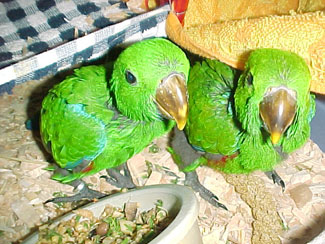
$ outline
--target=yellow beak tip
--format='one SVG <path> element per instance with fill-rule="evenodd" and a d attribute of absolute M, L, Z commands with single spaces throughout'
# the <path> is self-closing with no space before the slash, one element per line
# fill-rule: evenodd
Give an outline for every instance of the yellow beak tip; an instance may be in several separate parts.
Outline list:
<path fill-rule="evenodd" d="M 177 123 L 177 127 L 179 130 L 183 130 L 186 124 L 186 122 L 175 122 Z"/>
<path fill-rule="evenodd" d="M 271 134 L 271 138 L 272 144 L 276 145 L 280 140 L 281 136 L 281 134 L 276 132 Z"/>

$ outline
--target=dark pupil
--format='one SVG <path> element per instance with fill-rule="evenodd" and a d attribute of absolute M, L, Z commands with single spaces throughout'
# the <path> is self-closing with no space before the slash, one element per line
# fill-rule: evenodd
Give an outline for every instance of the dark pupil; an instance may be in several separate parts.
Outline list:
<path fill-rule="evenodd" d="M 252 85 L 253 81 L 253 75 L 250 73 L 249 72 L 246 78 L 248 85 Z"/>
<path fill-rule="evenodd" d="M 136 78 L 130 71 L 126 71 L 126 78 L 129 84 L 133 84 L 136 83 Z"/>

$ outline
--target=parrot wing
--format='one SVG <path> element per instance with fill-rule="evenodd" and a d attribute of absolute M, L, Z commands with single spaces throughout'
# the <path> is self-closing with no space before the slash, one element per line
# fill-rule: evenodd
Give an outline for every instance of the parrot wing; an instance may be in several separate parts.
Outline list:
<path fill-rule="evenodd" d="M 236 72 L 228 66 L 216 60 L 207 60 L 197 63 L 191 68 L 188 85 L 189 101 L 189 115 L 186 129 L 186 133 L 190 142 L 194 148 L 211 153 L 216 153 L 226 155 L 230 155 L 237 151 L 238 147 L 238 142 L 240 130 L 237 126 L 237 123 L 234 118 L 232 105 L 234 84 Z"/>
<path fill-rule="evenodd" d="M 70 169 L 75 167 L 85 160 L 90 161 L 97 157 L 103 150 L 106 144 L 106 137 L 105 126 L 113 116 L 114 112 L 107 109 L 110 99 L 109 94 L 106 88 L 107 84 L 104 66 L 88 66 L 75 71 L 74 75 L 69 77 L 51 90 L 43 102 L 41 114 L 41 134 L 45 145 L 51 152 L 55 160 L 60 167 Z"/>

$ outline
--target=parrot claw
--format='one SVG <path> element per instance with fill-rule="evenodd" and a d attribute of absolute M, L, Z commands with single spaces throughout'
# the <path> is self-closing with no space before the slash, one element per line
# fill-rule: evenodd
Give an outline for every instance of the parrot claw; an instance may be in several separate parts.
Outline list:
<path fill-rule="evenodd" d="M 198 192 L 201 197 L 212 205 L 216 207 L 218 207 L 228 211 L 227 207 L 224 204 L 220 203 L 218 197 L 209 190 L 202 185 L 199 181 L 197 174 L 195 171 L 191 171 L 193 172 L 185 172 L 185 185 L 190 186 L 194 191 Z"/>
<path fill-rule="evenodd" d="M 132 177 L 127 165 L 127 163 L 124 163 L 122 166 L 124 173 L 124 175 L 119 172 L 120 167 L 113 168 L 109 169 L 107 169 L 107 172 L 109 176 L 101 176 L 101 178 L 105 178 L 108 183 L 119 188 L 124 188 L 131 189 L 136 188 L 136 186 L 132 180 Z"/>
<path fill-rule="evenodd" d="M 74 183 L 78 182 L 78 185 L 75 187 L 80 190 L 79 191 L 77 194 L 71 196 L 65 197 L 58 197 L 50 199 L 45 202 L 45 204 L 50 202 L 54 203 L 69 202 L 74 202 L 83 200 L 88 199 L 88 200 L 99 199 L 107 195 L 98 191 L 93 190 L 88 187 L 84 182 L 80 180 L 76 180 Z"/>
<path fill-rule="evenodd" d="M 274 184 L 276 184 L 280 186 L 281 186 L 283 193 L 285 190 L 285 184 L 283 180 L 281 178 L 277 173 L 275 170 L 271 170 L 273 171 L 269 171 L 265 172 L 266 176 L 270 179 L 273 180 Z"/>

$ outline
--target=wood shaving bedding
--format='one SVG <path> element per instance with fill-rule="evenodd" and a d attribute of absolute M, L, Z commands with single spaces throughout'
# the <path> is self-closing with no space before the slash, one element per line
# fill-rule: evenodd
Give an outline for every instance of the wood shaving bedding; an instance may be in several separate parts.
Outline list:
<path fill-rule="evenodd" d="M 277 172 L 286 183 L 286 189 L 283 193 L 281 187 L 276 185 L 261 172 L 241 176 L 225 175 L 208 168 L 202 167 L 197 169 L 200 181 L 209 189 L 217 195 L 222 203 L 226 205 L 229 210 L 217 209 L 205 202 L 197 195 L 200 202 L 200 208 L 198 220 L 203 239 L 205 244 L 224 243 L 246 244 L 251 243 L 307 243 L 325 227 L 325 161 L 324 154 L 313 141 L 308 141 L 305 146 L 290 155 L 288 159 L 276 168 Z M 72 204 L 64 204 L 59 208 L 56 204 L 50 203 L 45 205 L 44 202 L 55 194 L 73 194 L 73 188 L 50 179 L 52 173 L 43 169 L 49 165 L 50 157 L 43 151 L 39 135 L 26 130 L 24 124 L 25 120 L 38 110 L 43 96 L 56 80 L 51 81 L 33 81 L 16 86 L 11 95 L 5 94 L 0 97 L 0 163 L 0 243 L 16 243 L 33 230 L 33 228 L 69 211 L 76 206 Z M 136 184 L 140 186 L 152 184 L 173 183 L 184 184 L 184 174 L 178 170 L 171 157 L 165 149 L 168 141 L 168 135 L 156 140 L 143 151 L 129 160 L 128 164 Z M 86 183 L 91 184 L 92 188 L 109 194 L 118 190 L 98 176 L 106 174 L 104 171 L 85 178 Z M 270 229 L 263 230 L 269 223 Z"/>

